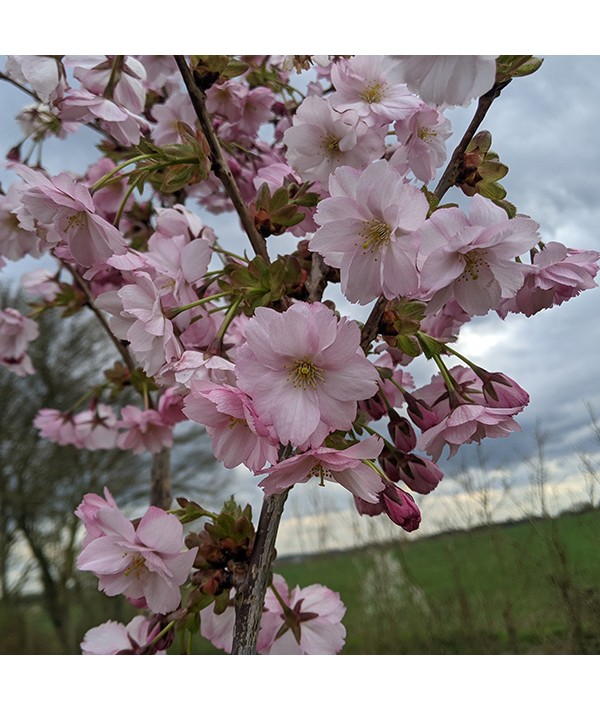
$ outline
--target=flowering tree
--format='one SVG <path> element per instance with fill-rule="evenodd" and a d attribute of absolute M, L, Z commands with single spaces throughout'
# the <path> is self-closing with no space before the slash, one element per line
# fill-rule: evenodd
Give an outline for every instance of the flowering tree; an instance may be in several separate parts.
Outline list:
<path fill-rule="evenodd" d="M 352 492 L 359 515 L 384 515 L 409 532 L 420 526 L 420 511 L 408 490 L 427 495 L 444 476 L 437 463 L 447 445 L 451 457 L 462 445 L 519 430 L 516 419 L 530 396 L 506 374 L 484 370 L 452 348 L 462 325 L 489 312 L 535 314 L 595 286 L 599 254 L 544 242 L 534 219 L 520 215 L 499 182 L 508 170 L 491 149 L 491 134 L 479 129 L 488 109 L 512 80 L 535 73 L 542 61 L 530 56 L 206 56 L 11 56 L 1 76 L 36 99 L 17 116 L 26 137 L 7 156 L 17 178 L 0 198 L 0 255 L 13 261 L 27 255 L 54 259 L 56 267 L 27 274 L 23 285 L 36 300 L 28 317 L 9 307 L 0 313 L 0 362 L 20 376 L 33 372 L 26 345 L 38 336 L 37 314 L 54 307 L 67 315 L 90 308 L 114 344 L 118 360 L 91 389 L 86 406 L 76 411 L 41 410 L 34 423 L 44 438 L 78 447 L 153 453 L 151 505 L 139 520 L 129 521 L 108 491 L 86 494 L 76 512 L 86 528 L 77 566 L 96 575 L 106 595 L 125 595 L 142 613 L 126 626 L 110 621 L 89 631 L 82 644 L 84 654 L 164 653 L 176 635 L 201 634 L 232 654 L 337 654 L 344 644 L 344 606 L 338 594 L 320 585 L 292 589 L 272 569 L 278 525 L 291 487 L 335 482 Z M 206 426 L 215 458 L 229 469 L 242 465 L 259 478 L 265 501 L 256 526 L 250 510 L 231 500 L 217 513 L 181 495 L 173 509 L 169 484 L 169 453 L 174 425 L 187 419 Z M 85 126 L 99 134 L 98 159 L 83 175 L 48 175 L 41 165 L 41 149 L 48 136 L 63 138 Z M 206 214 L 235 210 L 252 253 L 236 254 L 229 235 L 217 235 L 205 221 Z M 445 150 L 452 126 L 443 110 L 478 99 L 473 118 L 449 160 Z M 429 385 L 416 389 L 407 366 L 424 356 L 440 369 Z M 443 201 L 452 186 L 469 198 L 468 209 Z M 278 236 L 286 233 L 298 238 L 293 252 L 279 255 Z M 349 304 L 371 305 L 363 325 L 349 316 Z M 138 393 L 138 405 L 118 405 L 125 390 Z M 463 365 L 448 368 L 444 356 L 461 358 Z M 334 301 L 330 284 L 338 284 L 342 297 Z"/>

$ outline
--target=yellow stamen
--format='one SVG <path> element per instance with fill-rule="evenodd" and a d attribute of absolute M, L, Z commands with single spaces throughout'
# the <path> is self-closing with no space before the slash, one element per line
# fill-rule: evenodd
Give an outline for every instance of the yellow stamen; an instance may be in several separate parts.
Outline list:
<path fill-rule="evenodd" d="M 376 251 L 389 244 L 392 230 L 387 224 L 377 219 L 374 219 L 364 225 L 365 226 L 359 235 L 365 239 L 362 245 L 363 250 L 367 251 L 371 250 Z"/>
<path fill-rule="evenodd" d="M 295 360 L 290 370 L 290 375 L 292 379 L 292 383 L 294 387 L 301 387 L 305 390 L 309 387 L 316 390 L 317 381 L 324 382 L 323 370 L 315 365 L 309 358 Z"/>
<path fill-rule="evenodd" d="M 363 100 L 370 104 L 380 102 L 384 96 L 384 92 L 385 84 L 383 86 L 380 82 L 376 81 L 368 84 L 363 91 L 359 95 Z"/>

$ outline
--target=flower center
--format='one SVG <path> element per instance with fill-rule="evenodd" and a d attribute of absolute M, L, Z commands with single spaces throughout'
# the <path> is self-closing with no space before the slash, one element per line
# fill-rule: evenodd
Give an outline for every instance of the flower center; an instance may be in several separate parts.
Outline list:
<path fill-rule="evenodd" d="M 392 230 L 387 224 L 377 219 L 374 219 L 366 224 L 360 234 L 365 240 L 362 245 L 362 249 L 366 251 L 376 251 L 389 244 Z"/>
<path fill-rule="evenodd" d="M 138 553 L 133 556 L 130 563 L 124 572 L 124 575 L 127 576 L 133 573 L 136 578 L 139 579 L 145 574 L 146 570 L 145 563 L 145 559 L 142 555 Z"/>
<path fill-rule="evenodd" d="M 359 95 L 361 99 L 370 104 L 380 102 L 384 96 L 384 92 L 385 84 L 383 85 L 378 81 L 374 81 L 367 84 L 363 91 Z"/>
<path fill-rule="evenodd" d="M 64 230 L 66 232 L 73 228 L 77 228 L 81 229 L 85 227 L 86 221 L 86 214 L 84 211 L 80 211 L 71 215 L 67 218 L 67 224 Z"/>
<path fill-rule="evenodd" d="M 432 140 L 437 136 L 437 132 L 433 129 L 427 126 L 423 126 L 417 131 L 418 138 L 426 143 L 431 143 Z"/>
<path fill-rule="evenodd" d="M 333 135 L 326 135 L 321 141 L 322 147 L 329 153 L 333 154 L 337 154 L 341 152 L 339 146 L 340 139 Z"/>
<path fill-rule="evenodd" d="M 309 358 L 295 360 L 291 368 L 290 375 L 292 379 L 292 383 L 294 387 L 300 387 L 305 390 L 309 387 L 316 390 L 317 381 L 324 382 L 323 370 L 315 365 Z"/>
<path fill-rule="evenodd" d="M 465 269 L 461 278 L 469 278 L 472 280 L 477 280 L 479 275 L 479 270 L 483 267 L 489 266 L 485 256 L 487 256 L 485 250 L 476 249 L 462 255 L 465 265 Z"/>

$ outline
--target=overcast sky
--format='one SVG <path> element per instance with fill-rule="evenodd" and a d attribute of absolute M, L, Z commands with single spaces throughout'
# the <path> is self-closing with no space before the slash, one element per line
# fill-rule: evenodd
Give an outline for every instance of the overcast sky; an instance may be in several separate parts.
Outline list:
<path fill-rule="evenodd" d="M 598 116 L 600 112 L 600 56 L 547 56 L 540 70 L 532 76 L 513 81 L 494 104 L 481 127 L 492 132 L 494 149 L 511 170 L 502 183 L 508 191 L 507 199 L 539 223 L 543 241 L 558 240 L 573 248 L 600 250 L 600 142 L 598 138 Z M 519 482 L 527 477 L 524 459 L 531 452 L 536 425 L 548 434 L 547 452 L 556 470 L 570 475 L 578 471 L 577 451 L 599 451 L 591 435 L 586 403 L 600 415 L 600 366 L 596 349 L 600 342 L 600 289 L 593 289 L 568 302 L 530 318 L 510 314 L 503 323 L 496 315 L 475 319 L 464 328 L 456 348 L 488 370 L 506 372 L 531 394 L 531 404 L 517 419 L 524 433 L 485 443 L 485 451 L 492 460 L 511 469 Z M 53 174 L 64 170 L 80 171 L 94 155 L 95 132 L 83 128 L 69 141 L 70 151 L 58 140 L 50 140 L 44 151 L 44 163 Z M 0 83 L 0 149 L 3 154 L 22 137 L 12 117 L 28 101 L 28 97 L 9 85 Z M 214 223 L 221 240 L 238 243 L 237 217 L 206 218 L 208 224 Z M 448 144 L 450 154 L 474 110 L 474 103 L 467 109 L 448 112 L 455 131 Z M 469 445 L 453 460 L 440 459 L 441 466 L 451 474 L 457 466 L 474 461 L 475 445 Z M 238 476 L 242 490 L 258 508 L 260 497 L 253 481 L 245 474 Z M 426 383 L 433 371 L 428 363 L 417 361 L 411 369 L 419 386 Z M 0 273 L 0 279 L 15 278 L 32 264 L 12 264 Z M 455 188 L 447 194 L 447 201 L 459 199 L 461 194 Z M 283 250 L 291 241 L 271 245 L 271 251 Z M 452 489 L 444 480 L 437 491 L 442 494 Z M 3 170 L 0 176 L 5 187 L 12 178 Z M 346 312 L 359 316 L 366 311 L 351 307 Z M 345 493 L 339 500 L 348 503 Z"/>

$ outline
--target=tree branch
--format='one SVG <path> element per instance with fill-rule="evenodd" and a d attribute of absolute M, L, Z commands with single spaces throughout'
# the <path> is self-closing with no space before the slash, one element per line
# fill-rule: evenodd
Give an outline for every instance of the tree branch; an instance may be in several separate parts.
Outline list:
<path fill-rule="evenodd" d="M 276 538 L 288 491 L 279 494 L 275 494 L 264 498 L 254 546 L 247 575 L 237 592 L 235 600 L 236 615 L 232 655 L 255 655 L 258 636 L 267 586 L 270 582 L 271 566 L 274 558 Z"/>
<path fill-rule="evenodd" d="M 65 262 L 61 262 L 71 274 L 78 287 L 82 290 L 86 298 L 86 304 L 90 310 L 94 313 L 102 327 L 108 335 L 118 351 L 130 372 L 131 373 L 137 368 L 128 349 L 112 332 L 105 316 L 96 306 L 94 302 L 94 298 L 86 282 L 77 271 Z"/>
<path fill-rule="evenodd" d="M 206 95 L 197 85 L 184 57 L 180 56 L 174 56 L 181 73 L 202 130 L 209 145 L 212 155 L 212 167 L 213 171 L 224 187 L 242 223 L 243 227 L 256 254 L 269 261 L 268 254 L 265 241 L 258 232 L 245 204 L 235 180 L 230 170 L 206 107 Z"/>
<path fill-rule="evenodd" d="M 510 83 L 511 78 L 501 83 L 497 83 L 485 94 L 479 98 L 476 111 L 461 140 L 455 149 L 447 166 L 434 191 L 434 194 L 440 201 L 450 187 L 455 183 L 465 151 L 495 99 L 498 98 L 502 90 Z"/>

